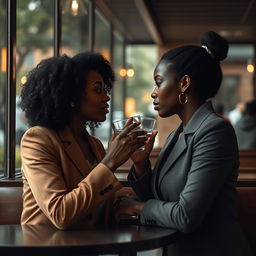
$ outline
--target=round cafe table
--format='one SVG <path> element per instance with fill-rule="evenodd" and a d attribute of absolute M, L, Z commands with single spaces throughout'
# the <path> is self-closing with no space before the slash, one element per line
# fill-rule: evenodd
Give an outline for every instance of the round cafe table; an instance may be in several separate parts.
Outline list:
<path fill-rule="evenodd" d="M 47 256 L 52 255 L 86 255 L 109 254 L 118 254 L 123 256 L 134 255 L 139 251 L 149 250 L 167 246 L 172 243 L 177 239 L 177 231 L 170 229 L 166 229 L 155 227 L 151 227 L 132 225 L 124 225 L 112 228 L 104 228 L 77 230 L 73 230 L 61 231 L 49 226 L 23 225 L 0 225 L 0 255 L 34 255 L 36 256 L 43 255 Z"/>

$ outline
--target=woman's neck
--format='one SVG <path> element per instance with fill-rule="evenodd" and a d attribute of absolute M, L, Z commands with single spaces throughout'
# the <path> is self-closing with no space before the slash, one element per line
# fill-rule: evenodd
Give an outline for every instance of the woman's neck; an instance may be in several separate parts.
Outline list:
<path fill-rule="evenodd" d="M 85 130 L 85 123 L 86 121 L 82 118 L 79 116 L 75 114 L 72 119 L 71 123 L 69 125 L 70 129 L 72 133 L 75 138 L 75 139 L 80 140 L 83 138 L 83 134 Z"/>
<path fill-rule="evenodd" d="M 205 101 L 199 100 L 194 98 L 190 98 L 186 104 L 182 105 L 182 109 L 178 115 L 181 120 L 182 120 L 183 126 L 186 126 L 188 122 L 189 122 L 193 115 L 201 105 L 205 103 Z"/>

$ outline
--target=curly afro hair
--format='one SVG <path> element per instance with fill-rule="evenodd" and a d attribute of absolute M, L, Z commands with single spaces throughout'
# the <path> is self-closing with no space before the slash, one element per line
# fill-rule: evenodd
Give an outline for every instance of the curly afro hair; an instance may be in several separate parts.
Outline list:
<path fill-rule="evenodd" d="M 65 126 L 71 122 L 73 113 L 71 103 L 79 103 L 81 94 L 86 86 L 86 71 L 91 70 L 98 71 L 101 75 L 108 91 L 111 91 L 114 80 L 114 74 L 109 62 L 99 53 L 86 52 L 78 54 L 72 58 L 65 55 L 49 58 L 44 60 L 40 63 L 32 70 L 28 73 L 27 81 L 23 86 L 21 93 L 21 101 L 20 105 L 26 116 L 30 126 L 34 126 L 38 125 L 43 126 L 57 130 L 62 130 Z"/>

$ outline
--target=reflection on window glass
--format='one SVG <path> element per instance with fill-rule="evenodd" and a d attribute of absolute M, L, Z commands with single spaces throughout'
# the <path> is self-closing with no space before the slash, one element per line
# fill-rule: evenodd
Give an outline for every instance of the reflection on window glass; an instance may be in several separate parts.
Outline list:
<path fill-rule="evenodd" d="M 89 11 L 88 1 L 84 0 L 76 1 L 68 1 L 63 1 L 62 14 L 62 46 L 61 53 L 69 55 L 67 56 L 72 56 L 80 52 L 88 51 L 89 47 L 89 28 L 88 23 L 89 25 L 89 20 L 88 9 Z"/>
<path fill-rule="evenodd" d="M 150 45 L 132 45 L 127 47 L 127 88 L 126 90 L 127 96 L 125 104 L 125 116 L 132 116 L 138 114 L 146 116 L 155 116 L 156 114 L 153 108 L 151 94 L 153 90 L 154 86 L 153 73 L 155 66 L 157 62 L 157 50 L 156 46 Z M 129 69 L 134 72 L 129 73 Z"/>
<path fill-rule="evenodd" d="M 120 74 L 120 72 L 123 67 L 123 40 L 121 36 L 117 33 L 114 33 L 114 52 L 113 57 L 114 61 L 114 68 L 116 79 L 113 90 L 114 94 L 113 111 L 113 120 L 119 119 L 123 118 L 123 92 L 122 88 L 123 78 Z"/>
<path fill-rule="evenodd" d="M 5 102 L 6 102 L 5 96 L 7 79 L 6 75 L 7 61 L 7 51 L 6 28 L 7 24 L 6 17 L 7 10 L 6 9 L 6 1 L 2 0 L 0 0 L 0 36 L 1 34 L 0 41 L 0 177 L 4 175 L 4 157 L 5 153 L 4 149 L 5 139 L 5 115 L 6 111 L 5 106 L 6 106 Z"/>
<path fill-rule="evenodd" d="M 111 35 L 110 26 L 104 17 L 97 11 L 96 10 L 95 21 L 95 52 L 100 52 L 103 56 L 109 60 L 110 60 L 110 37 Z M 100 127 L 96 128 L 95 131 L 95 136 L 99 137 L 105 148 L 106 147 L 109 139 L 110 129 L 110 117 L 108 113 L 107 117 L 107 119 L 105 122 L 101 123 Z"/>
<path fill-rule="evenodd" d="M 53 14 L 54 6 L 54 1 L 50 0 L 24 0 L 20 1 L 17 1 L 17 58 L 16 62 L 17 78 L 16 108 L 16 168 L 20 168 L 20 155 L 19 146 L 21 138 L 24 133 L 28 128 L 24 113 L 23 113 L 19 107 L 19 97 L 22 84 L 24 84 L 26 80 L 26 74 L 33 68 L 43 59 L 53 56 L 53 46 L 54 12 Z"/>

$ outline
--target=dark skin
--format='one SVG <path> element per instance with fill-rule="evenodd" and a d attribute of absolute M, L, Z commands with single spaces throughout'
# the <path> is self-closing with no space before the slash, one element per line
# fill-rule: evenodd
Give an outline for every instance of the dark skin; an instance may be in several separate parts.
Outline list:
<path fill-rule="evenodd" d="M 85 75 L 86 85 L 79 102 L 74 103 L 74 112 L 70 126 L 71 131 L 82 151 L 86 159 L 92 163 L 94 162 L 95 158 L 89 143 L 84 135 L 84 126 L 85 122 L 89 121 L 102 122 L 106 120 L 106 115 L 108 112 L 110 98 L 105 88 L 103 79 L 99 73 L 93 70 L 89 70 Z M 134 132 L 130 134 L 131 131 L 139 125 L 139 123 L 132 123 L 131 120 L 127 123 L 126 129 L 116 136 L 116 135 L 111 138 L 106 155 L 102 161 L 103 164 L 110 168 L 113 172 L 131 156 L 137 149 L 145 144 L 147 138 L 137 138 L 141 135 L 145 135 L 145 132 Z"/>
<path fill-rule="evenodd" d="M 168 63 L 164 61 L 158 64 L 155 69 L 154 73 L 155 87 L 151 95 L 153 99 L 154 109 L 158 112 L 159 116 L 163 118 L 171 116 L 177 114 L 182 121 L 183 125 L 186 126 L 189 121 L 198 108 L 205 102 L 199 98 L 198 94 L 195 89 L 196 87 L 195 83 L 192 80 L 189 75 L 185 75 L 177 81 L 176 74 L 175 72 L 170 70 L 172 63 Z M 145 202 L 140 202 L 130 197 L 120 200 L 117 211 L 119 213 L 116 215 L 139 215 L 145 204 Z M 136 171 L 137 178 L 143 176 L 150 166 L 149 157 L 150 152 L 146 154 L 142 152 L 138 152 L 137 158 L 133 159 Z M 188 102 L 185 104 L 181 104 L 179 101 L 179 94 L 184 93 L 188 96 Z M 143 167 L 141 163 L 145 163 Z"/>

